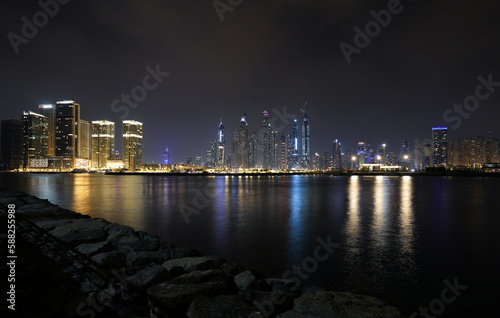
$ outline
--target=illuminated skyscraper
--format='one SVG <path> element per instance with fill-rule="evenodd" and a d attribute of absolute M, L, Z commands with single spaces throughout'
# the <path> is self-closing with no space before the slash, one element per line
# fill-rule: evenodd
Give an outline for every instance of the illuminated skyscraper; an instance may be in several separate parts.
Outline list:
<path fill-rule="evenodd" d="M 217 149 L 216 160 L 216 166 L 219 167 L 225 167 L 226 163 L 225 156 L 226 151 L 225 132 L 225 128 L 222 122 L 222 119 L 220 119 L 220 123 L 218 129 L 218 136 L 216 148 Z"/>
<path fill-rule="evenodd" d="M 243 169 L 248 168 L 248 156 L 249 158 L 248 149 L 248 125 L 246 115 L 246 110 L 240 120 L 239 126 L 234 135 L 233 148 L 232 164 L 233 168 Z"/>
<path fill-rule="evenodd" d="M 133 120 L 124 120 L 122 127 L 122 152 L 124 167 L 129 170 L 134 171 L 142 167 L 143 139 L 143 123 Z"/>
<path fill-rule="evenodd" d="M 281 135 L 279 143 L 279 154 L 278 165 L 277 169 L 284 170 L 288 169 L 287 161 L 288 155 L 287 139 L 285 135 Z"/>
<path fill-rule="evenodd" d="M 297 118 L 295 118 L 293 124 L 291 133 L 289 136 L 289 151 L 288 155 L 289 155 L 288 163 L 288 167 L 292 169 L 294 169 L 298 168 L 299 160 L 298 129 L 298 122 Z"/>
<path fill-rule="evenodd" d="M 168 146 L 165 150 L 164 154 L 163 152 L 163 157 L 162 164 L 167 165 L 171 164 L 170 163 L 169 154 L 169 149 Z"/>
<path fill-rule="evenodd" d="M 81 119 L 80 121 L 81 125 L 80 132 L 81 137 L 80 141 L 81 145 L 80 144 L 81 149 L 80 158 L 86 159 L 90 159 L 91 157 L 91 126 L 89 122 L 85 120 Z"/>
<path fill-rule="evenodd" d="M 108 159 L 113 159 L 114 152 L 115 146 L 115 123 L 110 121 L 104 120 L 98 121 L 92 121 L 92 159 L 91 163 L 93 168 L 98 169 L 106 168 Z"/>
<path fill-rule="evenodd" d="M 248 168 L 255 168 L 257 163 L 257 136 L 255 132 L 251 132 L 249 136 L 248 145 Z"/>
<path fill-rule="evenodd" d="M 41 104 L 43 105 L 39 105 L 38 113 L 42 114 L 48 118 L 48 156 L 51 157 L 55 156 L 55 105 L 51 104 Z"/>
<path fill-rule="evenodd" d="M 73 158 L 80 156 L 81 149 L 81 145 L 78 138 L 80 133 L 80 105 L 72 100 L 56 101 L 54 116 L 55 124 L 55 147 L 54 154 L 56 157 Z"/>
<path fill-rule="evenodd" d="M 445 167 L 448 163 L 448 146 L 447 127 L 434 127 L 432 129 L 433 151 L 433 167 Z"/>
<path fill-rule="evenodd" d="M 301 111 L 303 112 L 302 131 L 302 166 L 305 168 L 310 168 L 310 162 L 311 158 L 310 149 L 310 127 L 309 118 L 307 114 L 305 108 Z"/>
<path fill-rule="evenodd" d="M 272 134 L 271 124 L 269 120 L 269 113 L 264 110 L 261 123 L 262 127 L 261 129 L 262 133 L 262 169 L 271 169 L 272 167 L 271 159 L 273 146 L 272 148 L 271 134 Z"/>
<path fill-rule="evenodd" d="M 29 111 L 24 111 L 23 116 L 23 164 L 25 168 L 29 168 L 31 159 L 48 158 L 48 118 L 43 115 Z"/>
<path fill-rule="evenodd" d="M 342 164 L 341 155 L 342 151 L 341 144 L 338 140 L 339 139 L 335 139 L 333 142 L 332 147 L 332 156 L 331 154 L 332 162 L 331 162 L 333 170 L 341 170 L 342 168 Z"/>
<path fill-rule="evenodd" d="M 1 120 L 0 141 L 0 170 L 10 170 L 19 169 L 23 162 L 23 122 L 19 120 L 12 119 L 8 120 Z"/>

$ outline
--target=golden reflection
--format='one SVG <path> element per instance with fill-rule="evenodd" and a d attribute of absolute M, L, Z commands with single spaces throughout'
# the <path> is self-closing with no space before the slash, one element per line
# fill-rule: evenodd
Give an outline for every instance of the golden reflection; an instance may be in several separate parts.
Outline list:
<path fill-rule="evenodd" d="M 413 209 L 413 183 L 411 177 L 405 176 L 401 182 L 400 197 L 400 232 L 400 240 L 401 248 L 403 253 L 412 253 L 413 251 L 412 243 L 414 234 L 413 223 L 414 214 Z"/>
<path fill-rule="evenodd" d="M 387 214 L 389 209 L 389 205 L 388 198 L 390 193 L 389 184 L 389 179 L 383 176 L 377 176 L 377 177 L 374 183 L 373 198 L 374 206 L 373 211 L 372 230 L 372 234 L 371 232 L 373 242 L 377 242 L 377 244 L 380 247 L 386 243 L 385 241 L 386 235 L 384 235 L 387 225 Z"/>
<path fill-rule="evenodd" d="M 360 217 L 359 204 L 360 190 L 359 181 L 357 176 L 352 176 L 349 181 L 348 188 L 348 208 L 346 229 L 347 235 L 347 245 L 352 248 L 356 248 L 358 242 L 360 237 Z"/>

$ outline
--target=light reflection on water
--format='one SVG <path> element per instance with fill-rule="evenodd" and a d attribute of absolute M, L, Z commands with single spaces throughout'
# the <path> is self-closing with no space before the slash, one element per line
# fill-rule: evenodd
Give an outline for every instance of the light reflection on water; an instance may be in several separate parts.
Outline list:
<path fill-rule="evenodd" d="M 380 176 L 375 177 L 293 176 L 213 176 L 209 177 L 187 176 L 117 176 L 74 174 L 54 175 L 26 174 L 22 175 L 0 175 L 0 186 L 22 190 L 78 212 L 128 225 L 157 234 L 168 240 L 196 248 L 207 254 L 217 254 L 252 268 L 259 268 L 278 276 L 310 255 L 317 244 L 316 238 L 331 235 L 333 241 L 341 244 L 340 248 L 327 260 L 319 265 L 317 271 L 305 282 L 332 288 L 372 294 L 409 310 L 433 298 L 433 289 L 426 285 L 429 278 L 439 291 L 444 278 L 466 272 L 478 257 L 498 250 L 498 240 L 494 239 L 500 219 L 498 212 L 500 183 L 498 179 L 425 178 Z M 182 203 L 198 212 L 189 216 L 189 225 L 179 209 Z M 499 263 L 497 258 L 489 262 L 481 262 L 495 268 Z"/>

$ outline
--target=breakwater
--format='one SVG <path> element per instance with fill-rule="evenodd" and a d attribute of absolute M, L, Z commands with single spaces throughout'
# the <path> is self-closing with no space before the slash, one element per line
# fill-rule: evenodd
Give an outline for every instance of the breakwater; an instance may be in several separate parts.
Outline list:
<path fill-rule="evenodd" d="M 8 313 L 12 305 L 21 316 L 54 317 L 282 317 L 401 317 L 398 310 L 373 297 L 344 292 L 335 292 L 312 286 L 304 286 L 292 276 L 288 279 L 268 277 L 265 273 L 249 269 L 218 256 L 206 256 L 191 248 L 164 241 L 157 236 L 99 218 L 93 218 L 56 206 L 45 200 L 24 193 L 0 189 L 0 215 L 2 219 L 2 253 L 13 256 L 14 270 L 13 299 L 2 304 L 1 314 Z M 8 278 L 13 268 L 3 264 L 1 268 L 2 275 Z M 9 231 L 11 223 L 15 225 L 13 232 Z"/>

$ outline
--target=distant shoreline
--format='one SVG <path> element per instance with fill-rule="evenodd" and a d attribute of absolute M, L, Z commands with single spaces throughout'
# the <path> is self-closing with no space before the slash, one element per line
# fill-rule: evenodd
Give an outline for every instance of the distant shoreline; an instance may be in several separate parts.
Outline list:
<path fill-rule="evenodd" d="M 19 172 L 1 171 L 2 174 L 63 174 L 94 174 L 117 175 L 137 175 L 160 176 L 253 176 L 276 176 L 299 175 L 319 175 L 342 176 L 443 176 L 488 177 L 500 177 L 500 173 L 486 172 L 460 171 L 432 172 L 365 172 L 361 171 L 347 172 L 326 172 L 320 171 L 298 172 L 287 172 L 245 173 L 211 173 L 207 172 L 201 173 L 165 172 L 145 172 L 141 171 L 133 172 L 108 172 L 104 173 L 72 172 L 41 172 L 37 171 L 25 172 Z"/>

